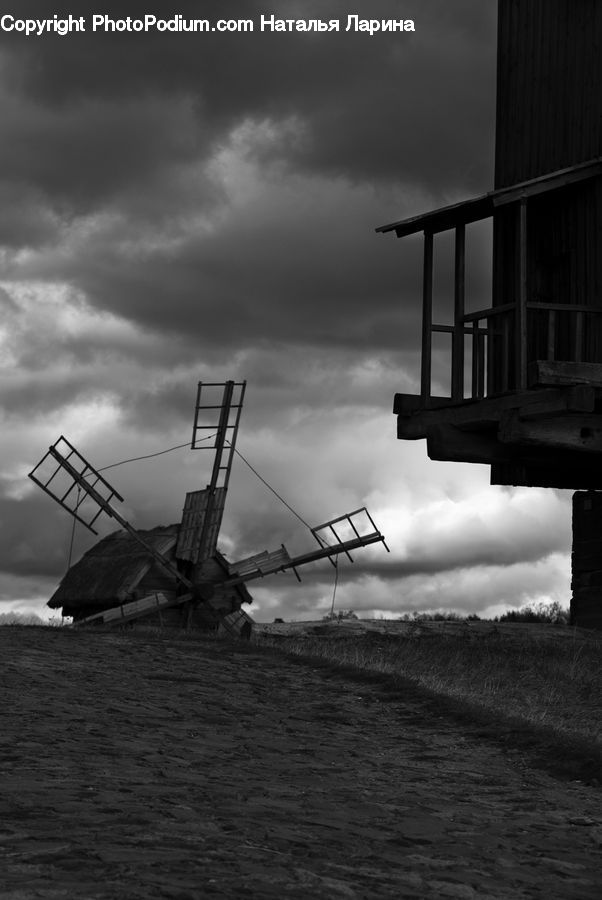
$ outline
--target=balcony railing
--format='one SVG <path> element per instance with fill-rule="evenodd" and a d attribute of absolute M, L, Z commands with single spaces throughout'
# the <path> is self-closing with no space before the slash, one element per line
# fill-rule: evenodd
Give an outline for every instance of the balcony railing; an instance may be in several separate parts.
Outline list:
<path fill-rule="evenodd" d="M 527 247 L 527 219 L 529 202 L 533 197 L 602 175 L 602 157 L 591 161 L 448 207 L 378 228 L 378 232 L 394 231 L 400 237 L 423 231 L 424 237 L 422 316 L 421 406 L 426 409 L 434 403 L 431 389 L 432 375 L 433 333 L 446 333 L 451 335 L 451 401 L 455 403 L 528 388 L 528 363 L 535 359 L 558 360 L 557 351 L 562 344 L 564 356 L 574 362 L 595 361 L 587 359 L 585 335 L 602 313 L 602 308 L 568 303 L 556 303 L 537 300 L 529 294 Z M 484 309 L 467 312 L 465 306 L 465 229 L 467 224 L 492 217 L 504 207 L 511 220 L 515 247 L 512 300 Z M 433 264 L 434 234 L 454 229 L 455 235 L 453 302 L 453 324 L 433 324 Z M 468 358 L 465 350 L 468 337 L 470 349 Z"/>

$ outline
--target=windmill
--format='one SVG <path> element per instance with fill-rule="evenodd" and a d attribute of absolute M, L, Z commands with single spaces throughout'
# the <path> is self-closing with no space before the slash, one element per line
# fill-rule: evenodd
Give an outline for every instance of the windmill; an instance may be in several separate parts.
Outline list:
<path fill-rule="evenodd" d="M 172 527 L 168 541 L 156 540 L 170 531 L 142 532 L 134 528 L 114 506 L 124 499 L 65 437 L 61 436 L 29 474 L 30 478 L 82 524 L 94 533 L 96 520 L 103 514 L 115 520 L 124 531 L 113 534 L 110 538 L 126 537 L 146 562 L 146 570 L 152 563 L 161 572 L 168 589 L 152 591 L 136 599 L 117 593 L 118 599 L 91 615 L 79 616 L 74 624 L 98 624 L 119 625 L 146 617 L 160 617 L 165 611 L 178 610 L 178 622 L 186 626 L 221 627 L 233 634 L 249 635 L 253 620 L 240 608 L 247 582 L 275 573 L 292 570 L 300 581 L 297 568 L 326 557 L 336 566 L 335 558 L 343 553 L 353 562 L 350 551 L 377 542 L 389 549 L 365 506 L 309 529 L 318 546 L 312 551 L 292 558 L 284 545 L 272 552 L 264 551 L 230 564 L 216 549 L 236 445 L 246 386 L 246 382 L 228 381 L 224 383 L 198 383 L 190 449 L 214 450 L 210 481 L 205 488 L 187 493 L 180 524 Z M 93 558 L 87 564 L 86 574 L 89 580 L 97 578 Z"/>

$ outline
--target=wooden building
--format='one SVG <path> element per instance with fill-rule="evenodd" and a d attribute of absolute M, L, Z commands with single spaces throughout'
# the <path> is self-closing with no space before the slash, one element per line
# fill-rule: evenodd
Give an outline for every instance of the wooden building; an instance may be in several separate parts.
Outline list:
<path fill-rule="evenodd" d="M 420 232 L 424 234 L 421 394 L 397 394 L 394 402 L 399 439 L 426 439 L 430 458 L 490 464 L 492 483 L 591 490 L 602 490 L 602 5 L 599 0 L 499 0 L 495 169 L 494 190 L 461 203 L 380 227 L 377 231 L 402 237 Z M 493 254 L 490 305 L 474 310 L 466 300 L 465 239 L 467 225 L 490 217 L 493 221 Z M 573 621 L 602 628 L 602 518 L 590 517 L 586 530 L 599 549 L 600 589 L 594 602 L 590 585 L 587 617 L 582 611 L 580 548 L 584 530 L 577 524 L 580 537 L 573 547 Z M 454 282 L 449 285 L 449 321 L 433 323 L 433 263 L 437 235 L 447 231 L 455 232 Z M 447 333 L 450 343 L 450 396 L 432 395 L 433 336 Z M 584 505 L 575 499 L 574 522 L 583 515 Z M 598 505 L 597 494 L 588 503 Z"/>
<path fill-rule="evenodd" d="M 61 609 L 64 616 L 71 616 L 77 622 L 147 597 L 156 593 L 175 600 L 178 586 L 173 574 L 146 551 L 142 545 L 126 531 L 119 530 L 102 539 L 69 569 L 48 604 L 51 609 Z M 209 606 L 202 604 L 192 609 L 187 606 L 169 606 L 144 619 L 146 625 L 159 625 L 167 627 L 192 627 L 207 629 L 216 628 L 216 612 L 219 619 L 240 610 L 242 604 L 250 604 L 253 599 L 243 583 L 220 590 L 219 583 L 229 577 L 229 567 L 222 554 L 217 550 L 204 564 L 204 576 L 216 586 Z M 146 544 L 172 562 L 176 562 L 176 550 L 179 526 L 173 525 L 139 532 Z"/>

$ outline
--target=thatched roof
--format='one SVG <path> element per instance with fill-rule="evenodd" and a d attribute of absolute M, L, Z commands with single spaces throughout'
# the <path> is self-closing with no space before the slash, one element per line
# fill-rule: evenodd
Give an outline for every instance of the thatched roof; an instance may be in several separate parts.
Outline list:
<path fill-rule="evenodd" d="M 115 605 L 126 600 L 151 567 L 161 568 L 151 555 L 128 532 L 119 530 L 98 541 L 76 564 L 71 567 L 61 582 L 57 590 L 48 602 L 48 606 L 54 609 L 61 607 L 78 608 L 110 604 Z M 178 525 L 172 525 L 139 532 L 145 541 L 157 551 L 171 558 L 177 539 Z"/>
<path fill-rule="evenodd" d="M 126 531 L 119 530 L 102 539 L 69 569 L 47 605 L 52 609 L 63 608 L 63 615 L 87 615 L 96 610 L 111 608 L 131 599 L 134 591 L 147 574 L 164 581 L 173 582 L 174 592 L 176 588 L 175 579 L 139 542 Z M 138 532 L 148 545 L 174 562 L 179 525 L 175 524 Z M 228 576 L 228 564 L 220 552 L 216 551 L 214 557 L 205 564 L 208 580 L 219 582 Z M 226 590 L 241 603 L 251 603 L 253 599 L 243 583 Z"/>

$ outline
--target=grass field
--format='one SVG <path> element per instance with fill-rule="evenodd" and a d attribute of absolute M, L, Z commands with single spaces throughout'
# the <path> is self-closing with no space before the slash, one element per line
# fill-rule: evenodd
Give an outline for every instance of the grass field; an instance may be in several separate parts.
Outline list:
<path fill-rule="evenodd" d="M 553 624 L 474 621 L 421 621 L 351 620 L 256 625 L 252 640 L 255 647 L 345 670 L 352 677 L 377 678 L 402 691 L 408 684 L 439 700 L 448 701 L 457 714 L 482 723 L 490 735 L 506 734 L 511 743 L 528 746 L 535 743 L 543 752 L 545 765 L 561 774 L 584 778 L 590 783 L 602 782 L 602 633 Z M 152 633 L 164 630 L 145 627 L 141 621 L 134 631 Z M 180 634 L 180 640 L 197 641 L 198 633 Z"/>
<path fill-rule="evenodd" d="M 476 717 L 457 718 L 452 703 L 400 678 L 396 688 L 389 675 L 315 661 L 271 648 L 277 637 L 240 641 L 166 628 L 82 628 L 0 627 L 3 693 L 0 744 L 3 780 L 0 795 L 0 847 L 2 900 L 22 898 L 109 900 L 256 898 L 263 900 L 397 900 L 401 898 L 499 900 L 526 898 L 598 900 L 602 835 L 599 790 L 577 768 L 559 778 L 497 722 L 487 727 Z M 308 637 L 329 654 L 369 643 L 391 661 L 394 648 L 436 648 L 449 636 L 406 638 L 385 631 L 361 638 L 357 629 L 318 630 Z M 300 626 L 290 645 L 301 645 L 300 632 L 316 626 Z"/>
<path fill-rule="evenodd" d="M 574 745 L 585 754 L 602 759 L 602 634 L 564 626 L 544 625 L 438 622 L 359 622 L 309 623 L 260 626 L 254 638 L 257 642 L 300 657 L 311 658 L 364 673 L 380 673 L 399 683 L 410 682 L 436 695 L 450 698 L 476 713 L 537 732 L 561 743 Z"/>

